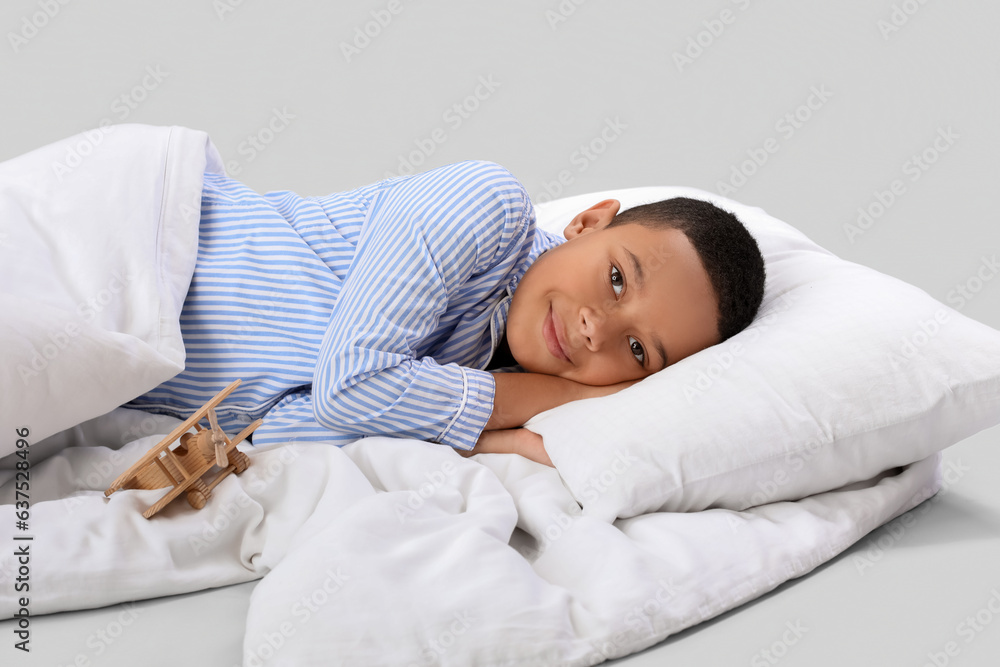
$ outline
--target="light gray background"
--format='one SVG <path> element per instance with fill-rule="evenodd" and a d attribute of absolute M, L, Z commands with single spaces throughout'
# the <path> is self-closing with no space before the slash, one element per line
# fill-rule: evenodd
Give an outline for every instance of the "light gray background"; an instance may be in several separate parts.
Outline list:
<path fill-rule="evenodd" d="M 983 261 L 1000 254 L 1000 228 L 996 211 L 1000 51 L 996 38 L 1000 5 L 982 1 L 853 0 L 834 3 L 748 0 L 676 3 L 587 1 L 427 2 L 401 0 L 392 15 L 387 0 L 344 3 L 186 0 L 173 2 L 88 0 L 8 0 L 0 6 L 1 161 L 108 121 L 187 126 L 207 131 L 238 178 L 260 192 L 288 188 L 312 196 L 357 187 L 399 172 L 402 159 L 420 171 L 464 159 L 489 159 L 509 167 L 536 200 L 621 187 L 682 184 L 724 194 L 789 222 L 838 255 L 908 281 L 969 316 L 1000 329 L 1000 276 Z M 884 527 L 815 573 L 621 662 L 630 665 L 771 665 L 757 653 L 780 639 L 787 621 L 808 628 L 777 665 L 922 665 L 952 639 L 962 648 L 950 665 L 993 666 L 1000 655 L 1000 617 L 966 643 L 955 627 L 1000 591 L 1000 494 L 997 490 L 1000 430 L 992 429 L 947 450 L 945 460 L 967 468 L 953 486 L 915 511 L 915 523 L 890 540 Z M 168 664 L 237 665 L 250 584 L 141 603 L 138 620 L 99 658 L 87 645 L 87 636 L 117 618 L 120 607 L 36 618 L 31 658 L 11 652 L 10 623 L 0 623 L 3 656 L 13 655 L 17 664 L 65 664 L 82 652 L 96 665 Z M 861 234 L 846 233 L 864 207 L 877 211 L 897 182 L 893 199 Z M 165 641 L 158 628 L 174 626 L 181 613 L 203 620 Z M 373 36 L 348 58 L 343 51 L 366 27 Z M 735 191 L 719 191 L 737 170 L 750 175 Z M 967 299 L 956 298 L 959 284 L 976 291 Z M 858 557 L 880 557 L 861 573 Z M 914 155 L 934 161 L 914 172 Z M 745 162 L 763 151 L 768 159 L 760 166 Z M 263 150 L 251 148 L 250 136 L 259 136 Z"/>

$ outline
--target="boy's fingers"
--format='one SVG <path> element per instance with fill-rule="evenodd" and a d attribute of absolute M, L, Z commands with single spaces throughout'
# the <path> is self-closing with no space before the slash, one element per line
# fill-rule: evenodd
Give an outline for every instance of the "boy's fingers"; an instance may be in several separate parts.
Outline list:
<path fill-rule="evenodd" d="M 513 449 L 504 449 L 501 441 L 504 437 L 501 435 L 505 431 L 492 430 L 482 432 L 476 444 L 472 450 L 456 450 L 460 456 L 467 458 L 480 453 L 508 453 L 513 451 Z"/>
<path fill-rule="evenodd" d="M 474 449 L 466 451 L 457 450 L 464 458 L 481 453 L 511 453 L 518 454 L 535 462 L 554 467 L 544 448 L 542 436 L 523 428 L 483 431 Z"/>
<path fill-rule="evenodd" d="M 485 431 L 484 430 L 471 453 L 511 453 L 515 452 L 516 441 L 513 429 L 498 430 Z"/>
<path fill-rule="evenodd" d="M 543 437 L 529 430 L 521 428 L 519 447 L 515 450 L 521 455 L 530 460 L 552 467 L 554 467 L 544 447 Z"/>

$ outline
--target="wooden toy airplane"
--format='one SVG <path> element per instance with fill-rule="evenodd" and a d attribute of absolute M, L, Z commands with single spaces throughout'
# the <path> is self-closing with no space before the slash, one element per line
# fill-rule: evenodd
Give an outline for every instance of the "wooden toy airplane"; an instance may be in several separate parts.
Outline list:
<path fill-rule="evenodd" d="M 210 496 L 210 491 L 229 473 L 241 474 L 251 463 L 248 456 L 236 449 L 236 445 L 252 433 L 263 422 L 260 418 L 249 425 L 231 441 L 219 427 L 214 408 L 240 384 L 242 380 L 238 379 L 221 391 L 122 474 L 104 492 L 106 497 L 120 489 L 155 489 L 173 486 L 172 490 L 144 512 L 143 516 L 149 519 L 184 491 L 188 502 L 194 509 L 202 509 Z M 201 477 L 215 466 L 223 469 L 207 484 Z M 205 429 L 197 423 L 207 414 L 211 428 Z M 169 446 L 180 438 L 180 445 L 173 449 Z M 188 432 L 194 426 L 196 433 Z"/>

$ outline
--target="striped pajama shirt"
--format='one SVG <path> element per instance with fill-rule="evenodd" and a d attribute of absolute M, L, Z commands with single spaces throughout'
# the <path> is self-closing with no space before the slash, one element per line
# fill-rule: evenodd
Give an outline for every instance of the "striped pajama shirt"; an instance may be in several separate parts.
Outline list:
<path fill-rule="evenodd" d="M 503 335 L 511 297 L 524 272 L 539 255 L 565 239 L 535 227 L 533 207 L 522 185 L 505 168 L 490 162 L 468 161 L 323 197 L 301 197 L 287 190 L 259 194 L 227 176 L 205 173 L 197 263 L 180 318 L 187 359 L 183 372 L 124 406 L 186 418 L 237 377 L 243 382 L 216 410 L 222 429 L 233 434 L 258 417 L 264 420 L 253 436 L 254 446 L 297 440 L 341 445 L 371 435 L 417 438 L 468 450 L 474 446 L 492 412 L 495 382 L 486 368 Z"/>

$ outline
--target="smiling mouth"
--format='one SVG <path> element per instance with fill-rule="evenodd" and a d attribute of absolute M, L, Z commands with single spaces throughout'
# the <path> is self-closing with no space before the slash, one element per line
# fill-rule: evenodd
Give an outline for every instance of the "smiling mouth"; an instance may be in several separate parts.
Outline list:
<path fill-rule="evenodd" d="M 543 324 L 543 337 L 550 353 L 555 357 L 568 362 L 571 362 L 562 344 L 560 343 L 555 323 L 555 315 L 550 303 L 550 308 L 546 318 Z"/>

